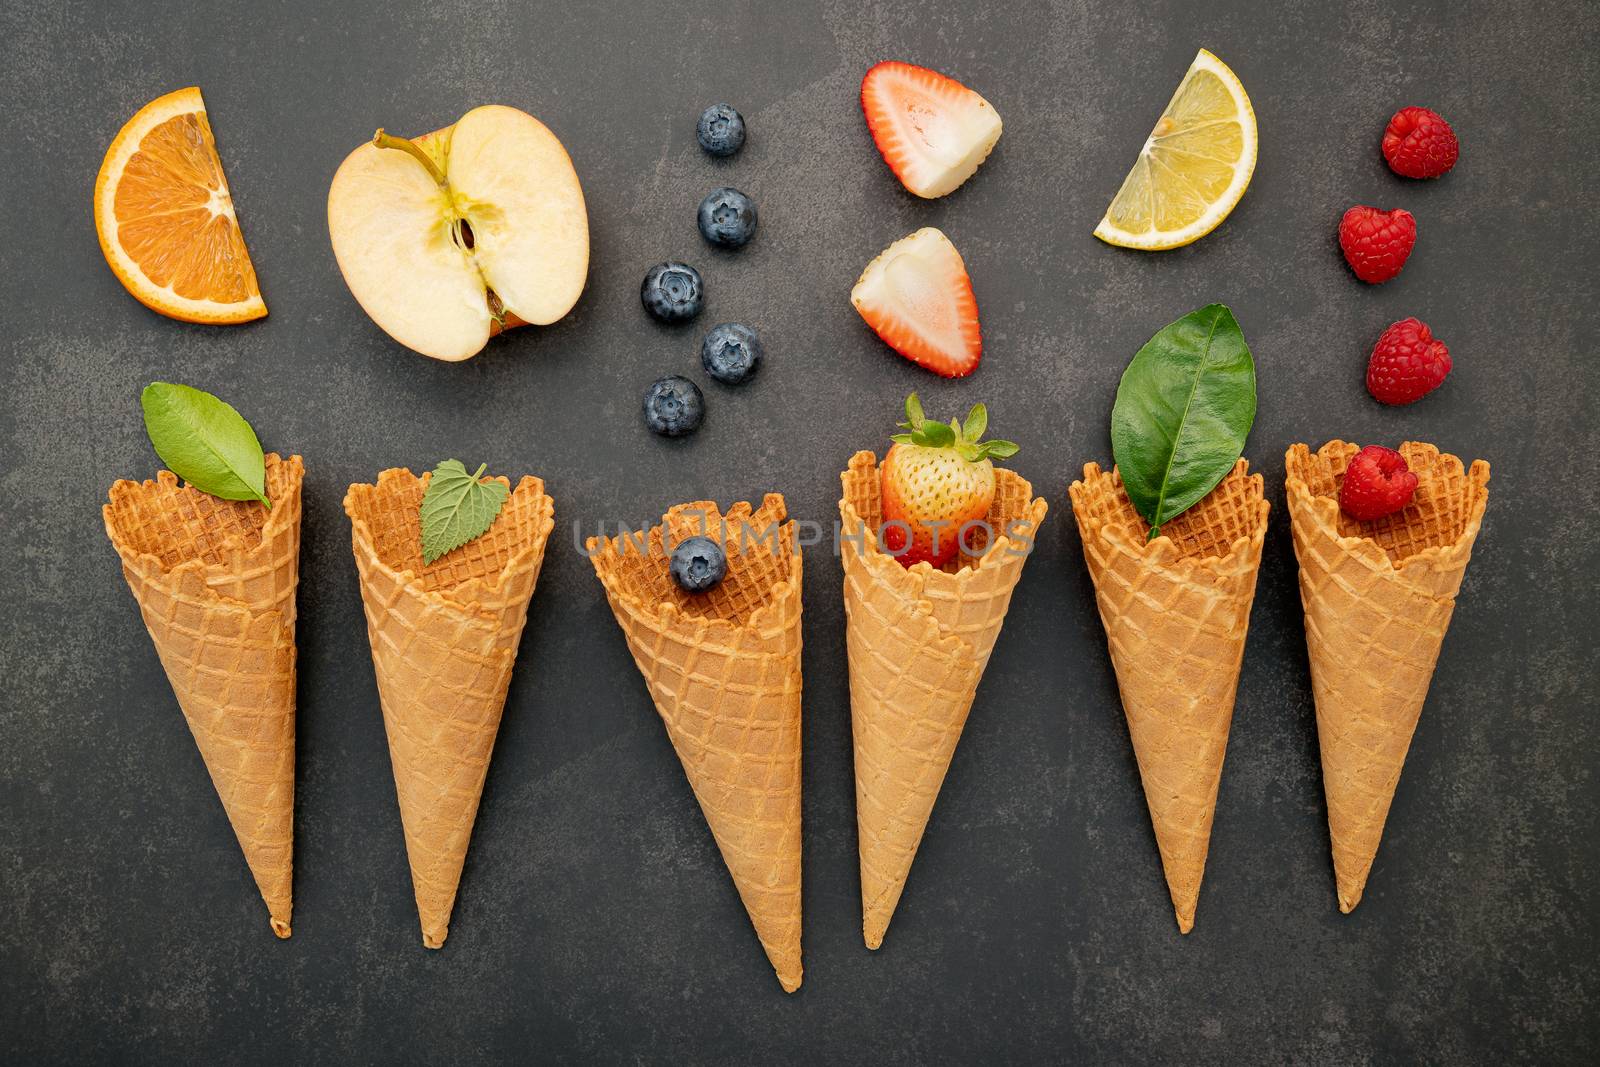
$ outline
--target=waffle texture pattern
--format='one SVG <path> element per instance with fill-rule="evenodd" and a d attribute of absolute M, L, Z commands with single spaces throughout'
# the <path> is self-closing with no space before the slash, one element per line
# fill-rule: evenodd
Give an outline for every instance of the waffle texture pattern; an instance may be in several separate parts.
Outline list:
<path fill-rule="evenodd" d="M 1466 470 L 1460 460 L 1428 444 L 1407 442 L 1398 449 L 1420 481 L 1410 504 L 1400 512 L 1372 522 L 1354 521 L 1339 510 L 1337 498 L 1344 471 L 1360 447 L 1335 439 L 1314 453 L 1297 443 L 1286 454 L 1286 489 L 1302 596 L 1339 907 L 1348 914 L 1361 899 L 1487 504 L 1490 465 L 1478 459 Z"/>
<path fill-rule="evenodd" d="M 486 533 L 425 566 L 422 559 L 419 507 L 431 474 L 392 468 L 381 473 L 376 484 L 351 484 L 343 504 L 352 524 L 352 542 L 424 945 L 440 949 L 445 940 L 526 617 L 553 523 L 553 504 L 539 478 L 523 476 Z"/>
<path fill-rule="evenodd" d="M 1129 500 L 1119 474 L 1090 463 L 1069 490 L 1132 741 L 1178 927 L 1185 934 L 1192 929 L 1204 870 L 1269 512 L 1260 474 L 1251 476 L 1243 459 L 1205 498 L 1161 528 L 1161 536 L 1147 541 L 1149 527 Z"/>
<path fill-rule="evenodd" d="M 802 559 L 782 495 L 768 493 L 758 510 L 741 501 L 724 513 L 710 500 L 676 505 L 651 530 L 588 541 L 587 548 L 609 602 L 777 978 L 788 993 L 801 985 L 801 619 Z M 707 535 L 723 545 L 728 565 L 723 582 L 704 594 L 686 594 L 669 577 L 670 547 L 690 535 Z"/>
<path fill-rule="evenodd" d="M 265 482 L 271 509 L 256 502 L 226 501 L 184 485 L 165 469 L 151 482 L 116 481 L 103 508 L 106 531 L 122 562 L 123 572 L 268 910 L 272 929 L 282 939 L 291 934 L 296 665 L 295 630 L 303 470 L 299 455 L 283 460 L 275 453 L 266 455 Z"/>
<path fill-rule="evenodd" d="M 1025 480 L 1005 468 L 996 470 L 996 493 L 986 522 L 994 538 L 975 533 L 971 540 L 977 555 L 962 554 L 937 571 L 925 561 L 906 568 L 879 545 L 877 533 L 881 523 L 881 478 L 875 454 L 865 450 L 854 455 L 842 475 L 841 530 L 855 768 L 864 940 L 868 948 L 879 948 L 893 915 L 1034 538 L 1048 507 Z"/>

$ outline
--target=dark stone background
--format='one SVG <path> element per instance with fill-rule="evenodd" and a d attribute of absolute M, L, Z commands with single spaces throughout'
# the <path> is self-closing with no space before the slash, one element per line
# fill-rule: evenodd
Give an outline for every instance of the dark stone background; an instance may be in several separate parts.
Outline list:
<path fill-rule="evenodd" d="M 16 1062 L 761 1061 L 1593 1061 L 1600 1055 L 1595 662 L 1596 476 L 1597 7 L 1587 3 L 851 3 L 838 0 L 600 6 L 484 0 L 335 7 L 311 0 L 195 5 L 17 2 L 0 5 L 0 302 L 5 318 L 0 436 L 4 707 L 0 717 L 0 1058 Z M 573 521 L 648 520 L 672 501 L 785 491 L 795 515 L 831 521 L 845 458 L 882 440 L 909 389 L 945 412 L 982 398 L 1052 507 L 884 949 L 862 948 L 839 565 L 812 550 L 806 586 L 805 987 L 780 993 L 587 563 L 571 546 Z M 1124 363 L 1159 326 L 1213 299 L 1234 307 L 1259 362 L 1260 411 L 1246 454 L 1265 471 L 1274 509 L 1196 932 L 1177 935 L 1064 489 L 1085 460 L 1108 460 L 1108 407 Z M 154 471 L 135 397 L 154 378 L 188 381 L 235 401 L 272 447 L 306 456 L 294 939 L 278 943 L 105 540 L 98 508 L 112 479 Z M 422 950 L 341 502 L 346 483 L 449 456 L 548 479 L 560 524 L 533 607 L 447 948 Z M 1280 461 L 1287 444 L 1336 437 L 1393 444 L 1409 436 L 1494 463 L 1491 505 L 1364 902 L 1352 917 L 1337 914 Z M 329 251 L 323 199 L 334 168 L 376 126 L 423 133 L 486 101 L 526 107 L 565 140 L 588 195 L 594 254 L 587 293 L 563 323 L 515 333 L 466 365 L 435 364 L 392 345 L 350 298 Z M 98 253 L 89 198 L 103 150 L 125 118 L 153 96 L 195 82 L 202 86 L 272 317 L 241 329 L 183 326 L 148 313 L 121 290 Z M 1263 139 L 1254 184 L 1227 224 L 1194 246 L 1161 256 L 1111 250 L 1089 235 L 1172 87 L 1202 44 L 1230 62 L 1252 95 Z M 944 227 L 966 257 L 983 314 L 987 355 L 971 380 L 947 384 L 896 358 L 862 326 L 846 298 L 855 274 L 887 242 L 928 223 Z M 1007 125 L 995 154 L 966 188 L 934 204 L 906 195 L 878 160 L 855 102 L 862 71 L 889 56 L 952 72 L 989 96 Z M 742 392 L 709 385 L 706 428 L 683 444 L 648 436 L 636 408 L 653 377 L 697 370 L 700 333 L 729 318 L 760 328 L 769 367 Z M 1383 410 L 1362 389 L 1364 358 L 1383 326 L 1420 314 L 1452 348 L 1457 370 L 1440 392 L 1408 410 Z M 1339 213 L 1357 201 L 1412 209 L 1422 238 L 1402 278 L 1376 289 L 1355 282 L 1332 240 Z M 1376 150 L 1388 114 L 1410 102 L 1438 107 L 1462 134 L 1461 165 L 1438 183 L 1393 178 Z M 699 323 L 662 330 L 641 312 L 636 288 L 651 262 L 681 256 L 703 269 L 710 299 Z M 712 252 L 695 233 L 698 198 L 726 182 L 755 196 L 762 229 L 742 253 Z M 724 164 L 694 147 L 698 110 L 725 98 L 749 118 L 749 146 Z"/>

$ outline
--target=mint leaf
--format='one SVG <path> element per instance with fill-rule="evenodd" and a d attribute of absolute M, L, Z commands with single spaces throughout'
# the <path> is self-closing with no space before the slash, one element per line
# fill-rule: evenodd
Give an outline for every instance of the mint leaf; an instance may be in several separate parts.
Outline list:
<path fill-rule="evenodd" d="M 1229 307 L 1214 303 L 1190 313 L 1162 329 L 1141 348 L 1125 370 L 1118 389 L 1111 422 L 1113 454 L 1131 503 L 1152 527 L 1150 537 L 1157 537 L 1161 525 L 1177 517 L 1211 491 L 1232 469 L 1241 454 L 1256 411 L 1255 365 L 1241 330 Z"/>
<path fill-rule="evenodd" d="M 149 384 L 141 393 L 141 403 L 146 429 L 154 450 L 169 469 L 196 489 L 227 500 L 257 500 L 270 507 L 264 484 L 264 453 L 255 432 L 238 411 L 214 395 L 185 385 L 160 382 Z"/>
<path fill-rule="evenodd" d="M 487 464 L 481 465 L 475 473 L 469 474 L 461 461 L 450 459 L 442 462 L 434 469 L 420 505 L 421 537 L 424 564 L 429 564 L 446 554 L 480 536 L 490 528 L 511 493 L 509 487 L 498 480 L 482 480 Z"/>

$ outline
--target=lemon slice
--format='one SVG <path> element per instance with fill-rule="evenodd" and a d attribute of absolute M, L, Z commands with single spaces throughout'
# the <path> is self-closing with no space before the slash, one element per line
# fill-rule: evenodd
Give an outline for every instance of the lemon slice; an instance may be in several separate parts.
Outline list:
<path fill-rule="evenodd" d="M 1164 250 L 1184 246 L 1208 234 L 1228 216 L 1245 193 L 1257 159 L 1257 132 L 1254 112 L 1244 88 L 1230 69 L 1211 52 L 1201 49 L 1164 111 L 1094 234 L 1114 246 L 1146 250 Z"/>

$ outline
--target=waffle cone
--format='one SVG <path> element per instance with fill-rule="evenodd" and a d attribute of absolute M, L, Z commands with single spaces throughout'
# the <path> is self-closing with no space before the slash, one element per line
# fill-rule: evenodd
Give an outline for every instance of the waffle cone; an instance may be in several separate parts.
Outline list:
<path fill-rule="evenodd" d="M 225 501 L 184 485 L 165 469 L 151 482 L 116 481 L 102 510 L 107 533 L 122 562 L 123 572 L 268 910 L 273 933 L 284 939 L 291 934 L 295 733 L 295 629 L 303 470 L 301 459 L 266 455 L 265 482 L 271 509 L 255 502 Z"/>
<path fill-rule="evenodd" d="M 785 502 L 780 494 L 768 494 L 758 510 L 741 501 L 723 515 L 712 501 L 675 505 L 649 533 L 622 534 L 612 539 L 590 539 L 587 548 L 608 599 L 764 949 L 785 992 L 801 985 L 801 560 L 793 521 L 785 523 Z M 682 592 L 668 574 L 669 546 L 698 533 L 723 543 L 728 563 L 727 575 L 715 589 L 699 596 Z"/>
<path fill-rule="evenodd" d="M 1118 472 L 1086 464 L 1083 479 L 1070 485 L 1070 495 L 1109 648 L 1179 931 L 1191 931 L 1204 870 L 1269 511 L 1260 474 L 1251 476 L 1243 459 L 1204 499 L 1161 528 L 1161 536 L 1147 541 L 1148 527 L 1129 500 Z"/>
<path fill-rule="evenodd" d="M 352 523 L 352 540 L 424 945 L 439 949 L 444 943 L 527 612 L 553 522 L 553 504 L 539 478 L 522 477 L 487 533 L 427 565 L 422 562 L 419 505 L 431 475 L 392 468 L 381 473 L 376 484 L 352 484 L 343 503 Z"/>
<path fill-rule="evenodd" d="M 1367 524 L 1346 517 L 1336 500 L 1344 472 L 1359 446 L 1334 440 L 1315 453 L 1298 443 L 1286 452 L 1288 505 L 1298 563 L 1339 906 L 1347 914 L 1359 903 L 1379 845 L 1380 838 L 1487 502 L 1488 463 L 1477 459 L 1467 471 L 1460 460 L 1426 444 L 1407 442 L 1399 450 L 1420 480 L 1412 503 L 1396 514 Z"/>
<path fill-rule="evenodd" d="M 996 538 L 983 555 L 960 555 L 938 571 L 925 561 L 907 569 L 877 543 L 881 520 L 880 475 L 874 453 L 856 452 L 842 476 L 841 522 L 864 933 L 867 948 L 878 949 L 893 915 L 1036 532 L 1048 509 L 1045 500 L 1034 497 L 1029 483 L 1009 470 L 996 470 L 996 493 L 987 521 Z"/>

